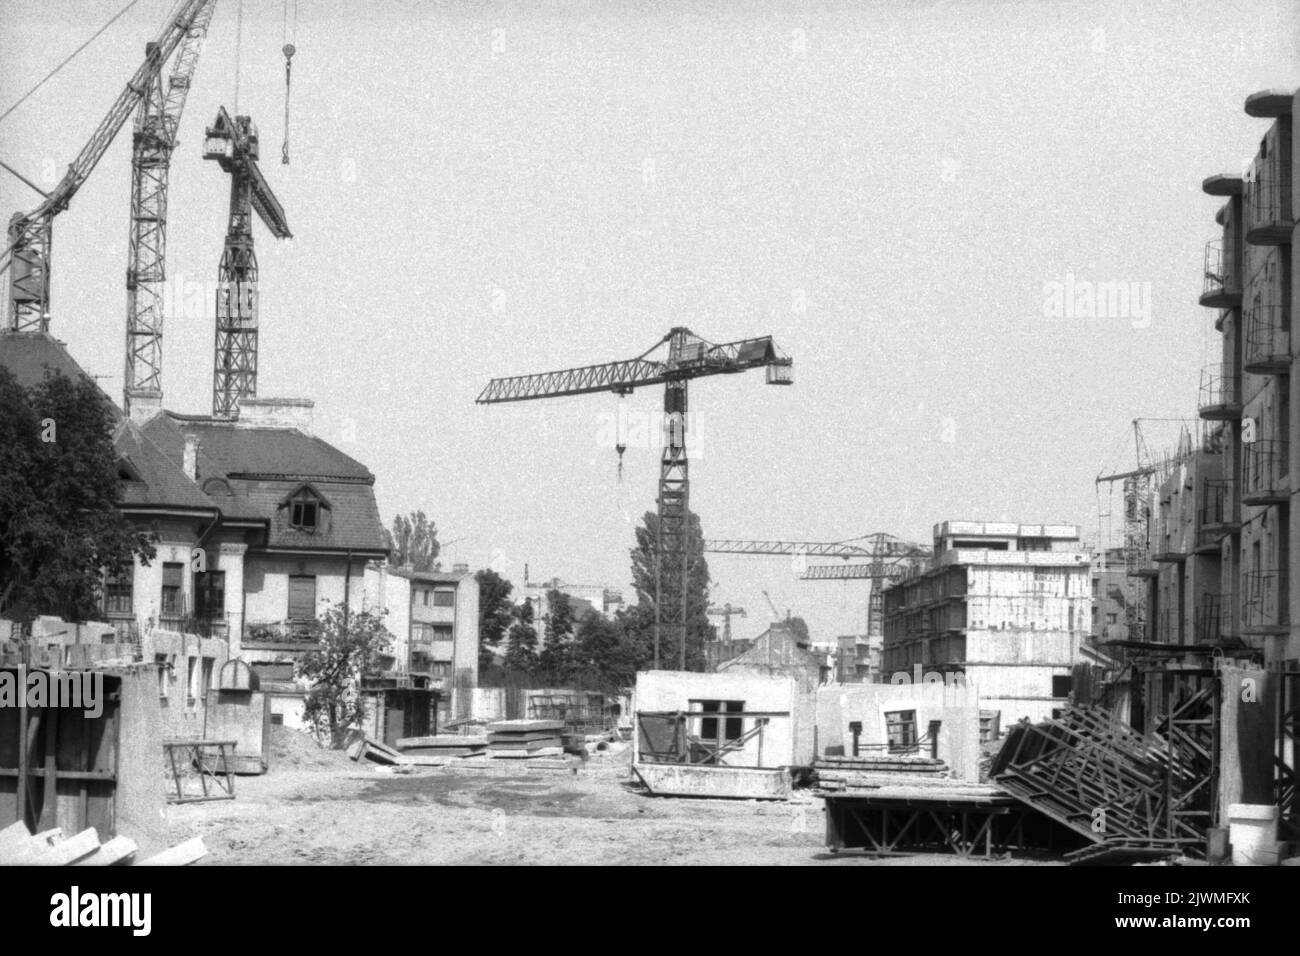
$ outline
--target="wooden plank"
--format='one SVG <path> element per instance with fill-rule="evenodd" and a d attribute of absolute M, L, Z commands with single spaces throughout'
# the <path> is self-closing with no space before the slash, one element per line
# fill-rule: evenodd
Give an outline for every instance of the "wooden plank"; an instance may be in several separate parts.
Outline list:
<path fill-rule="evenodd" d="M 21 820 L 11 824 L 0 831 L 0 860 L 8 854 L 14 852 L 27 845 L 33 836 Z"/>
<path fill-rule="evenodd" d="M 179 866 L 190 865 L 208 853 L 201 837 L 195 837 L 145 860 L 138 862 L 133 865 L 144 866 Z"/>
<path fill-rule="evenodd" d="M 96 830 L 92 827 L 84 830 L 74 836 L 33 853 L 19 862 L 39 866 L 65 866 L 94 853 L 100 848 L 100 841 Z"/>
<path fill-rule="evenodd" d="M 118 836 L 100 846 L 96 852 L 77 861 L 74 865 L 79 866 L 110 866 L 125 861 L 137 851 L 136 843 L 124 836 Z"/>

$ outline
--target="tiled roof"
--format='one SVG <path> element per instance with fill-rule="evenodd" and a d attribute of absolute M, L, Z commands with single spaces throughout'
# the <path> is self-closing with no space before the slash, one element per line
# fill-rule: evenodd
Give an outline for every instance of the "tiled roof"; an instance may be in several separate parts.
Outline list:
<path fill-rule="evenodd" d="M 203 418 L 190 419 L 163 413 L 145 424 L 145 432 L 171 455 L 179 455 L 183 449 L 185 433 L 198 436 L 203 453 L 225 476 L 250 475 L 308 479 L 324 477 L 371 482 L 374 476 L 364 466 L 325 441 L 292 428 L 244 427 L 233 423 Z"/>
<path fill-rule="evenodd" d="M 174 508 L 212 510 L 218 506 L 184 472 L 179 464 L 173 461 L 134 424 L 125 420 L 120 422 L 114 432 L 113 443 L 119 457 L 125 459 L 134 473 L 140 480 L 123 481 L 123 503 L 129 505 L 168 506 Z"/>
<path fill-rule="evenodd" d="M 174 462 L 182 461 L 186 434 L 194 434 L 199 440 L 198 468 L 200 485 L 228 518 L 262 520 L 269 524 L 267 547 L 384 552 L 387 548 L 373 488 L 373 475 L 362 465 L 323 440 L 291 428 L 248 428 L 209 419 L 189 419 L 163 412 L 145 424 L 144 431 Z M 284 499 L 306 481 L 328 503 L 328 520 L 314 533 L 289 527 L 290 509 Z"/>
<path fill-rule="evenodd" d="M 70 378 L 82 378 L 98 386 L 71 356 L 63 343 L 44 332 L 16 332 L 0 329 L 0 365 L 8 370 L 22 387 L 29 388 L 42 382 L 47 372 L 59 371 Z M 99 389 L 112 408 L 114 420 L 121 418 L 121 412 L 104 391 Z"/>

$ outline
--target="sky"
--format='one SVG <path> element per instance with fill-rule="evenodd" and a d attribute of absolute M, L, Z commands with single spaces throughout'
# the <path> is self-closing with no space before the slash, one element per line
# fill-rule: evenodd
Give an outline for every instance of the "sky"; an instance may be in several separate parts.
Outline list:
<path fill-rule="evenodd" d="M 570 0 L 531 3 L 304 0 L 275 2 L 221 0 L 201 56 L 172 165 L 163 384 L 167 408 L 210 412 L 214 282 L 225 229 L 229 182 L 216 164 L 201 160 L 203 130 L 222 105 L 259 125 L 264 172 L 283 205 L 295 238 L 279 242 L 255 225 L 262 291 L 259 395 L 313 398 L 316 431 L 373 470 L 382 516 L 423 509 L 439 526 L 445 560 L 494 567 L 511 578 L 629 587 L 633 526 L 654 503 L 658 471 L 657 431 L 634 427 L 620 478 L 611 425 L 620 405 L 612 394 L 480 407 L 473 401 L 490 378 L 636 357 L 678 325 L 716 342 L 770 334 L 795 363 L 793 387 L 768 388 L 760 371 L 691 384 L 691 501 L 709 537 L 835 541 L 881 531 L 923 543 L 943 519 L 1073 523 L 1094 540 L 1109 498 L 1094 485 L 1098 473 L 1132 466 L 1132 420 L 1142 416 L 1152 448 L 1170 445 L 1195 411 L 1200 370 L 1218 354 L 1212 312 L 1198 306 L 1204 242 L 1215 237 L 1216 201 L 1199 190 L 1206 175 L 1244 170 L 1267 126 L 1241 109 L 1250 92 L 1299 86 L 1297 14 L 1291 2 L 913 0 L 905 2 Z M 54 228 L 51 329 L 113 398 L 122 394 L 130 169 L 130 129 L 124 130 Z M 0 124 L 0 158 L 49 189 L 89 136 L 156 34 L 173 0 L 142 0 Z M 709 555 L 714 601 L 746 607 L 736 636 L 757 634 L 776 609 L 804 616 L 818 641 L 864 626 L 866 582 L 800 582 L 790 559 Z M 7 0 L 0 8 L 0 111 L 7 108 L 121 8 L 126 0 Z M 1057 305 L 1105 282 L 1130 293 L 1096 315 Z M 0 171 L 0 204 L 12 212 L 36 206 L 36 193 Z M 637 427 L 659 412 L 660 388 L 632 394 L 622 413 Z M 288 165 L 283 165 L 285 40 L 294 42 Z"/>

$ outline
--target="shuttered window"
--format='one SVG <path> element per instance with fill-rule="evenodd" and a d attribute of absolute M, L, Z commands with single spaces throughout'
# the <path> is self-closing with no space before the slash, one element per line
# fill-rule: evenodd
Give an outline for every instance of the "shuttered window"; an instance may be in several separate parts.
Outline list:
<path fill-rule="evenodd" d="M 316 615 L 316 579 L 314 575 L 295 575 L 289 577 L 288 608 L 288 619 L 293 620 L 314 620 Z"/>

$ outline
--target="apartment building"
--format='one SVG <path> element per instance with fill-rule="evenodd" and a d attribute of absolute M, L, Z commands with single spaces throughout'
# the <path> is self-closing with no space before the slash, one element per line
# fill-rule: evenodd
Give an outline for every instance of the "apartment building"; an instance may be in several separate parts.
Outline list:
<path fill-rule="evenodd" d="M 999 714 L 1003 725 L 1025 718 L 1034 721 L 1046 719 L 1069 702 L 1072 667 L 1081 661 L 1080 649 L 1091 628 L 1091 559 L 1080 543 L 1077 526 L 957 521 L 946 521 L 934 527 L 934 555 L 929 566 L 884 589 L 883 680 L 903 683 L 938 674 L 946 681 L 975 685 L 982 709 Z"/>
<path fill-rule="evenodd" d="M 1291 612 L 1300 598 L 1300 583 L 1292 543 L 1298 531 L 1291 505 L 1293 476 L 1299 476 L 1300 437 L 1294 433 L 1300 414 L 1291 384 L 1297 361 L 1291 333 L 1295 262 L 1293 240 L 1295 223 L 1293 114 L 1299 101 L 1296 92 L 1268 90 L 1246 98 L 1245 112 L 1265 122 L 1257 153 L 1245 175 L 1215 175 L 1204 180 L 1203 192 L 1222 201 L 1215 216 L 1220 235 L 1207 245 L 1201 305 L 1214 310 L 1222 342 L 1221 360 L 1203 373 L 1199 409 L 1200 418 L 1223 423 L 1222 442 L 1196 459 L 1187 473 L 1188 492 L 1199 493 L 1202 518 L 1195 527 L 1194 541 L 1180 541 L 1180 554 L 1191 544 L 1203 544 L 1177 586 L 1202 604 L 1175 605 L 1176 597 L 1162 585 L 1155 616 L 1156 639 L 1181 637 L 1186 642 L 1189 617 L 1197 636 L 1208 635 L 1215 601 L 1219 604 L 1217 640 L 1244 642 L 1270 667 L 1295 666 L 1300 654 L 1300 632 Z"/>
<path fill-rule="evenodd" d="M 381 562 L 372 562 L 365 570 L 365 598 L 368 608 L 385 611 L 385 625 L 394 636 L 393 644 L 376 674 L 367 676 L 367 685 L 374 690 L 410 688 L 434 692 L 439 726 L 454 718 L 470 716 L 472 691 L 478 684 L 479 644 L 479 585 L 466 565 L 455 565 L 450 572 L 418 572 L 410 569 L 392 568 Z"/>

